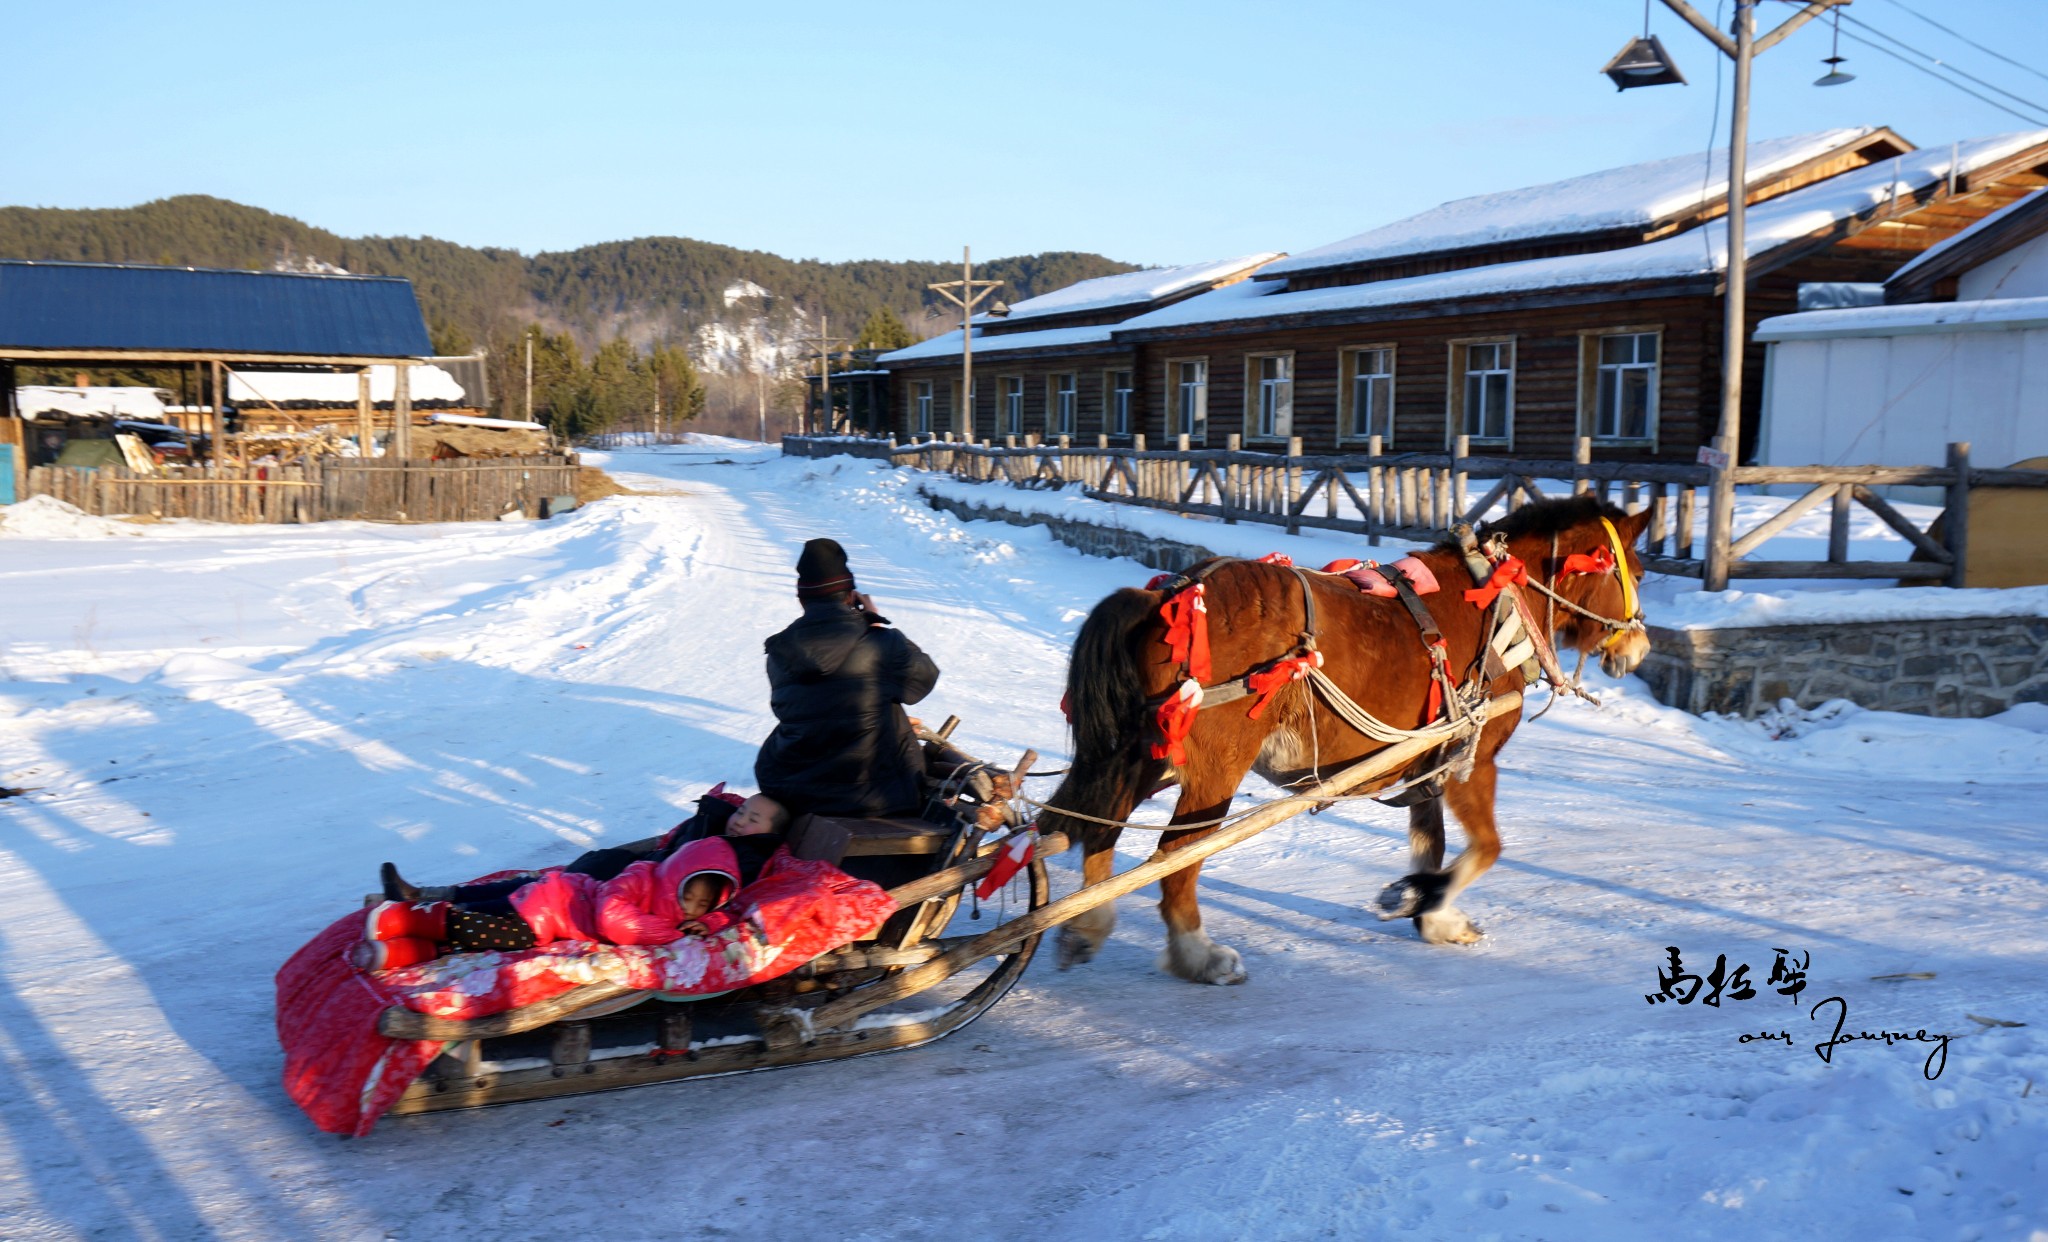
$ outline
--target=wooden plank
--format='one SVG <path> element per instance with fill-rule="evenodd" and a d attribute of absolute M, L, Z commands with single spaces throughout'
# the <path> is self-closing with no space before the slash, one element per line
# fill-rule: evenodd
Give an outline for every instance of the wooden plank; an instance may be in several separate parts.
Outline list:
<path fill-rule="evenodd" d="M 1864 486 L 1855 485 L 1854 498 L 1912 544 L 1917 551 L 1930 559 L 1946 565 L 1950 563 L 1948 550 L 1933 540 L 1881 498 Z"/>
<path fill-rule="evenodd" d="M 1735 561 L 1730 564 L 1730 576 L 1736 578 L 1780 579 L 1792 578 L 1841 579 L 1929 579 L 1946 580 L 1952 567 L 1943 562 L 1916 560 L 1898 562 L 1869 562 Z"/>
<path fill-rule="evenodd" d="M 1727 555 L 1731 559 L 1741 558 L 1786 529 L 1814 507 L 1835 495 L 1839 485 L 1825 483 L 1813 488 L 1788 504 L 1776 514 L 1730 544 Z"/>

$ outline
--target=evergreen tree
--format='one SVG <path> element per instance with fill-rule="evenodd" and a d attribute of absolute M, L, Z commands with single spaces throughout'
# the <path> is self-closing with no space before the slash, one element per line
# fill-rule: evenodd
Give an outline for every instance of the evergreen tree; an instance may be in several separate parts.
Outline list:
<path fill-rule="evenodd" d="M 904 348 L 917 343 L 917 339 L 899 316 L 887 305 L 875 307 L 852 346 L 856 350 L 868 349 L 891 350 Z"/>

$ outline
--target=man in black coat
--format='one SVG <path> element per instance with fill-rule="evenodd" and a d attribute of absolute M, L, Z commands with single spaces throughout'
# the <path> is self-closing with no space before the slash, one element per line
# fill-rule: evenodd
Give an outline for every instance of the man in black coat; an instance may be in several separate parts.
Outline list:
<path fill-rule="evenodd" d="M 922 756 L 903 706 L 923 700 L 940 675 L 934 661 L 875 612 L 871 599 L 858 593 L 842 547 L 830 538 L 808 541 L 799 559 L 797 593 L 804 615 L 765 642 L 772 709 L 779 723 L 760 749 L 754 772 L 761 791 L 795 812 L 854 817 L 911 816 L 921 809 Z"/>

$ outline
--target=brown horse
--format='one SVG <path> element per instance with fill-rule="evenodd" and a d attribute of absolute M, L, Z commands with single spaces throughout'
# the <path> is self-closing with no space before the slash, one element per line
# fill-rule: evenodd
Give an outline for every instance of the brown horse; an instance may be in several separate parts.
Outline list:
<path fill-rule="evenodd" d="M 1067 683 L 1076 752 L 1069 774 L 1048 804 L 1044 826 L 1063 828 L 1083 844 L 1085 882 L 1108 878 L 1120 827 L 1059 815 L 1060 808 L 1099 820 L 1124 821 L 1142 799 L 1176 781 L 1180 790 L 1171 822 L 1201 824 L 1226 816 L 1248 770 L 1284 786 L 1306 783 L 1384 748 L 1346 722 L 1306 680 L 1286 683 L 1254 720 L 1250 697 L 1198 710 L 1180 764 L 1152 756 L 1161 736 L 1154 712 L 1188 673 L 1169 645 L 1160 590 L 1123 589 L 1096 605 L 1075 639 Z M 1322 671 L 1355 704 L 1391 726 L 1410 730 L 1428 723 L 1434 672 L 1416 620 L 1400 599 L 1368 596 L 1343 577 L 1248 561 L 1218 560 L 1190 570 L 1204 583 L 1214 682 L 1237 677 L 1295 648 L 1310 628 L 1325 661 Z M 1564 647 L 1598 653 L 1604 670 L 1619 677 L 1639 665 L 1650 649 L 1634 606 L 1641 565 L 1632 548 L 1647 522 L 1587 495 L 1529 504 L 1478 532 L 1482 540 L 1498 534 L 1529 573 L 1525 597 L 1540 628 L 1550 624 Z M 1428 943 L 1473 943 L 1481 934 L 1452 903 L 1501 852 L 1494 813 L 1497 754 L 1520 721 L 1514 712 L 1494 719 L 1478 737 L 1468 770 L 1408 809 L 1413 872 L 1381 895 L 1382 917 L 1411 916 Z M 1238 983 L 1247 978 L 1238 953 L 1203 934 L 1196 896 L 1198 864 L 1162 879 L 1160 908 L 1169 936 L 1159 966 L 1191 982 Z M 1417 554 L 1442 588 L 1423 598 L 1446 644 L 1448 673 L 1462 683 L 1479 666 L 1490 612 L 1462 598 L 1476 581 L 1458 544 L 1448 542 Z M 1106 903 L 1061 927 L 1061 968 L 1092 958 L 1115 926 L 1114 906 Z M 1466 832 L 1467 847 L 1449 869 L 1443 868 L 1445 800 Z M 1170 852 L 1215 831 L 1214 826 L 1163 831 L 1159 849 Z M 1620 565 L 1601 572 L 1563 572 L 1573 553 L 1606 566 L 1618 544 Z M 1523 687 L 1523 673 L 1512 669 L 1484 687 L 1492 696 Z M 1443 764 L 1441 749 L 1406 774 L 1424 773 Z M 1383 789 L 1404 777 L 1398 774 L 1367 788 Z M 1307 617 L 1305 591 L 1313 594 L 1315 617 Z"/>

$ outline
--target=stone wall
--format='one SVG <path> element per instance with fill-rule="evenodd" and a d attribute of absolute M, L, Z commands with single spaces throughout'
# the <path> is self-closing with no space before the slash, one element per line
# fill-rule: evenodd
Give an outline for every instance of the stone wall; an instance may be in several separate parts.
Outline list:
<path fill-rule="evenodd" d="M 1129 557 L 1149 567 L 1166 572 L 1178 572 L 1217 554 L 1199 545 L 1156 537 L 1129 529 L 1020 512 L 995 505 L 961 500 L 925 492 L 923 498 L 929 507 L 971 520 L 999 521 L 1018 526 L 1038 526 L 1047 529 L 1055 539 L 1088 554 L 1112 558 Z"/>
<path fill-rule="evenodd" d="M 1691 630 L 1649 629 L 1654 651 L 1638 671 L 1662 702 L 1697 713 L 1711 711 L 1753 716 L 1788 698 L 1807 708 L 1840 697 L 1864 707 L 1943 717 L 1984 717 L 2024 702 L 2048 702 L 2048 617 L 2008 617 L 1894 620 Z"/>

